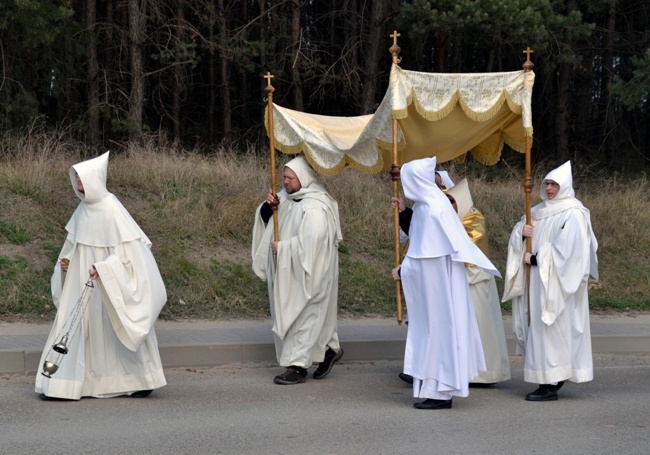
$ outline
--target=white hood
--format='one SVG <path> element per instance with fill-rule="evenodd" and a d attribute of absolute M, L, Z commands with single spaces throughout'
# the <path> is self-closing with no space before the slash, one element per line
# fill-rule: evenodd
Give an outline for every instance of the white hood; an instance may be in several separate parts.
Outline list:
<path fill-rule="evenodd" d="M 100 156 L 71 166 L 69 173 L 73 189 L 81 201 L 71 218 L 66 226 L 68 237 L 73 243 L 79 243 L 96 247 L 109 247 L 116 246 L 129 241 L 139 240 L 150 245 L 151 243 L 135 221 L 117 198 L 106 189 L 108 160 L 110 151 Z M 84 193 L 78 191 L 75 174 L 79 175 L 84 187 Z"/>
<path fill-rule="evenodd" d="M 481 251 L 469 238 L 458 215 L 446 196 L 435 183 L 435 175 L 436 157 L 416 160 L 407 163 L 402 166 L 401 175 L 405 196 L 414 201 L 413 214 L 409 231 L 410 245 L 407 253 L 407 257 L 418 258 L 433 258 L 449 255 L 453 261 L 475 264 L 493 275 L 500 276 L 498 270 Z"/>

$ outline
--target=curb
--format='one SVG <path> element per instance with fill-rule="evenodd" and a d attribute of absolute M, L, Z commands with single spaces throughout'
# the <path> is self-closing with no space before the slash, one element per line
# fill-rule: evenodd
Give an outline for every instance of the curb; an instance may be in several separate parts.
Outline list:
<path fill-rule="evenodd" d="M 167 345 L 159 346 L 163 368 L 208 368 L 228 364 L 255 363 L 276 363 L 274 343 L 236 343 L 234 344 L 213 344 Z M 345 361 L 363 361 L 402 360 L 404 355 L 405 339 L 398 340 L 342 341 L 345 348 Z M 627 355 L 632 354 L 650 354 L 650 336 L 602 336 L 592 338 L 592 353 L 597 354 Z M 38 349 L 0 350 L 0 375 L 35 375 L 38 369 L 42 350 Z M 515 339 L 507 338 L 509 355 L 514 356 L 515 350 Z"/>

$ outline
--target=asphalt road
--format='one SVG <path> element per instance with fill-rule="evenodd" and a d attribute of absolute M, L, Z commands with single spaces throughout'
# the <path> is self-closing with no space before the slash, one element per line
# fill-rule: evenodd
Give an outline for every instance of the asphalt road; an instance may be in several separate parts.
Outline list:
<path fill-rule="evenodd" d="M 171 369 L 166 371 L 168 386 L 155 392 L 148 398 L 83 399 L 78 402 L 43 402 L 33 392 L 33 376 L 0 376 L 0 453 L 9 455 L 62 453 L 115 454 L 512 454 L 647 454 L 650 447 L 650 355 L 595 355 L 596 377 L 593 382 L 582 384 L 567 383 L 560 392 L 560 401 L 545 403 L 529 403 L 522 398 L 536 386 L 522 382 L 521 358 L 512 357 L 513 379 L 490 389 L 472 389 L 469 398 L 454 398 L 452 410 L 414 410 L 411 388 L 396 377 L 402 365 L 399 361 L 361 362 L 340 361 L 326 379 L 293 386 L 276 386 L 271 379 L 282 370 L 269 364 L 234 364 L 208 369 Z"/>

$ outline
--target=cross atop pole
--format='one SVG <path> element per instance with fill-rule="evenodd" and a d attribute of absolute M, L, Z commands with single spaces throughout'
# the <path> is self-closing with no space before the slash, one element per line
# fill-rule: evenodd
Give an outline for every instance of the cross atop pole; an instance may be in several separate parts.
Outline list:
<path fill-rule="evenodd" d="M 275 241 L 279 241 L 279 221 L 278 212 L 279 200 L 276 193 L 276 172 L 275 147 L 274 130 L 273 107 L 273 93 L 275 89 L 271 84 L 271 80 L 274 76 L 269 72 L 267 70 L 267 74 L 263 76 L 267 81 L 267 85 L 265 88 L 265 92 L 267 95 L 267 112 L 266 116 L 267 126 L 267 130 L 269 138 L 270 166 L 271 172 L 270 179 L 271 191 L 274 197 L 274 200 L 271 204 L 273 218 L 274 238 Z"/>
<path fill-rule="evenodd" d="M 263 77 L 267 79 L 267 85 L 271 85 L 271 78 L 274 78 L 274 74 L 273 76 L 270 72 L 267 72 L 267 74 L 263 76 Z"/>
<path fill-rule="evenodd" d="M 401 36 L 401 34 L 396 31 L 398 30 L 394 30 L 393 34 L 389 35 L 389 36 L 393 38 L 393 44 L 394 46 L 397 45 L 397 38 Z"/>
<path fill-rule="evenodd" d="M 527 54 L 527 60 L 530 60 L 530 54 L 535 52 L 533 51 L 535 50 L 531 50 L 528 46 L 527 49 L 522 52 L 526 54 Z"/>
<path fill-rule="evenodd" d="M 401 49 L 398 45 L 397 42 L 397 38 L 402 35 L 396 31 L 398 30 L 394 30 L 394 32 L 390 35 L 389 36 L 393 38 L 393 44 L 389 49 L 389 51 L 392 55 L 392 61 L 395 65 L 399 64 L 399 59 L 398 55 L 399 55 Z"/>
<path fill-rule="evenodd" d="M 266 85 L 265 92 L 266 92 L 268 96 L 272 97 L 272 95 L 275 89 L 274 88 L 271 84 L 271 80 L 274 76 L 269 72 L 267 72 L 267 74 L 263 76 L 267 81 L 267 87 Z"/>
<path fill-rule="evenodd" d="M 527 55 L 527 59 L 526 62 L 522 65 L 524 69 L 524 70 L 529 71 L 534 67 L 534 65 L 530 59 L 530 54 L 534 53 L 534 50 L 531 50 L 527 45 L 527 49 L 522 52 Z"/>

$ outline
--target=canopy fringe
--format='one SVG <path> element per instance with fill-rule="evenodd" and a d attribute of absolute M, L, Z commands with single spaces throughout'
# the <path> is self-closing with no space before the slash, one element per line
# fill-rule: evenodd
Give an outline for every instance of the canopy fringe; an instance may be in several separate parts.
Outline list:
<path fill-rule="evenodd" d="M 508 108 L 515 114 L 522 115 L 522 107 L 514 102 L 506 89 L 502 91 L 497 101 L 486 111 L 482 112 L 478 112 L 471 109 L 463 98 L 460 90 L 456 90 L 450 98 L 449 102 L 440 109 L 435 111 L 428 111 L 418 99 L 416 91 L 412 89 L 406 100 L 406 108 L 392 111 L 393 117 L 399 120 L 408 117 L 408 106 L 414 105 L 418 114 L 427 120 L 433 122 L 442 120 L 452 112 L 458 103 L 465 114 L 470 120 L 477 122 L 483 122 L 492 119 L 501 109 L 504 103 L 508 104 Z"/>

